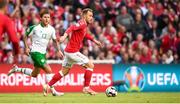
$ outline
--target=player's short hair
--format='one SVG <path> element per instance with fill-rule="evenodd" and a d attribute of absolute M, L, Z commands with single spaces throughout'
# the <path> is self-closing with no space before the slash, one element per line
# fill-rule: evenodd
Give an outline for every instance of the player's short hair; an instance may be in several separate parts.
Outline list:
<path fill-rule="evenodd" d="M 86 8 L 82 10 L 82 15 L 83 15 L 87 14 L 88 10 L 89 12 L 93 12 L 93 10 L 89 8 Z"/>
<path fill-rule="evenodd" d="M 40 12 L 40 17 L 43 17 L 44 14 L 50 14 L 50 13 L 49 9 L 45 8 L 46 9 L 42 9 Z"/>
<path fill-rule="evenodd" d="M 4 8 L 7 4 L 8 3 L 7 0 L 0 0 L 0 9 Z"/>

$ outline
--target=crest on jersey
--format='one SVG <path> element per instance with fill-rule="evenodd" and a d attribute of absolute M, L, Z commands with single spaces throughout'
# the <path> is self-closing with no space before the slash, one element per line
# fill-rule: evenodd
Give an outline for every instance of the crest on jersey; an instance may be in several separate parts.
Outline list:
<path fill-rule="evenodd" d="M 25 31 L 30 32 L 30 28 L 26 28 L 28 29 Z"/>
<path fill-rule="evenodd" d="M 41 62 L 45 62 L 45 60 L 43 59 L 41 59 Z"/>

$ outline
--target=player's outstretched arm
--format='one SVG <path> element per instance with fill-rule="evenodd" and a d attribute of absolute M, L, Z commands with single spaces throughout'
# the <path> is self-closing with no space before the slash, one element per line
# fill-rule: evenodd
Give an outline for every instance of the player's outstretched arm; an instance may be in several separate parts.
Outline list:
<path fill-rule="evenodd" d="M 103 46 L 103 44 L 99 41 L 95 39 L 92 41 L 97 45 L 102 48 Z"/>
<path fill-rule="evenodd" d="M 94 38 L 89 34 L 85 34 L 87 35 L 85 37 L 90 40 L 92 41 L 100 47 L 103 47 L 103 44 L 99 41 Z"/>
<path fill-rule="evenodd" d="M 60 37 L 60 43 L 64 42 L 68 35 L 73 31 L 82 29 L 86 27 L 86 24 L 84 23 L 76 23 L 76 25 L 72 25 L 67 29 L 62 37 Z"/>
<path fill-rule="evenodd" d="M 60 37 L 60 43 L 63 43 L 67 37 L 69 35 L 65 32 L 63 36 Z"/>

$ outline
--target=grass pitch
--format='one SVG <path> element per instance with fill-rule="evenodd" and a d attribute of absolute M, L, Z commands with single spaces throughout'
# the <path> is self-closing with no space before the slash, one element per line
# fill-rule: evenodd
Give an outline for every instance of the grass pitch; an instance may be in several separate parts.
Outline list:
<path fill-rule="evenodd" d="M 105 97 L 107 96 L 103 93 L 99 93 L 98 95 L 94 96 L 89 95 L 80 93 L 65 93 L 65 95 L 63 96 L 53 96 L 50 94 L 46 97 L 45 97 L 40 93 L 12 93 L 14 94 L 8 93 L 0 93 L 0 103 L 18 103 L 16 104 L 25 103 L 42 103 L 46 104 L 51 103 L 89 103 L 127 103 L 180 103 L 180 93 L 178 92 L 176 93 L 117 93 L 119 94 L 115 97 Z"/>

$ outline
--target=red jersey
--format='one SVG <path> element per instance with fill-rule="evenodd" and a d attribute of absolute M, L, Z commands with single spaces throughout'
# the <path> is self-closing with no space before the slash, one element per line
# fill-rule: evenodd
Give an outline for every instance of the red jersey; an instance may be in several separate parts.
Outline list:
<path fill-rule="evenodd" d="M 13 44 L 15 51 L 16 55 L 18 52 L 19 47 L 18 40 L 18 39 L 16 35 L 15 28 L 15 27 L 12 20 L 7 16 L 1 13 L 0 14 L 0 38 L 1 36 L 4 32 L 7 32 L 7 36 L 8 35 L 10 40 Z"/>
<path fill-rule="evenodd" d="M 113 53 L 118 54 L 119 54 L 121 47 L 122 47 L 120 43 L 116 44 L 114 44 L 111 49 Z"/>
<path fill-rule="evenodd" d="M 141 65 L 142 64 L 146 64 L 150 63 L 151 59 L 151 55 L 152 55 L 150 51 L 147 51 L 149 52 L 145 55 L 141 55 L 140 60 Z"/>
<path fill-rule="evenodd" d="M 85 36 L 87 39 L 93 40 L 93 37 L 89 34 L 87 34 L 87 24 L 84 20 L 80 20 L 75 24 L 70 26 L 66 31 L 67 34 L 71 33 L 71 36 L 69 41 L 65 49 L 66 52 L 75 53 L 73 52 L 78 52 L 80 49 L 80 47 Z"/>

